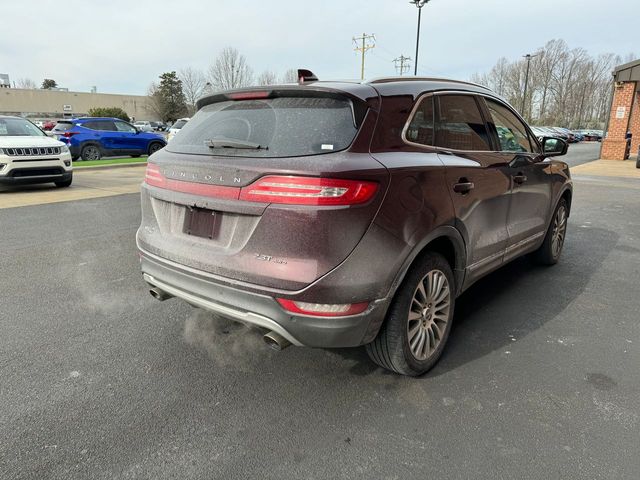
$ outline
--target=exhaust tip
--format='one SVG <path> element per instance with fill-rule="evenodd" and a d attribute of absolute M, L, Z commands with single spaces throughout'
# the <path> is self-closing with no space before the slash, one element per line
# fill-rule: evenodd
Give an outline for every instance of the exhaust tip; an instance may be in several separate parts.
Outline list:
<path fill-rule="evenodd" d="M 156 287 L 149 289 L 149 291 L 150 295 L 157 300 L 162 301 L 166 300 L 172 297 L 173 296 Z"/>
<path fill-rule="evenodd" d="M 263 336 L 263 340 L 269 347 L 276 351 L 281 351 L 291 345 L 289 341 L 277 333 L 272 331 Z"/>

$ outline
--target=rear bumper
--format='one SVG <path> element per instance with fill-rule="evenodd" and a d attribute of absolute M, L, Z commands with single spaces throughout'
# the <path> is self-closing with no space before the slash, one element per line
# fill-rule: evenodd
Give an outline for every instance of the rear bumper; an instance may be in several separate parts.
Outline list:
<path fill-rule="evenodd" d="M 387 301 L 373 302 L 363 314 L 344 317 L 317 317 L 302 315 L 294 315 L 282 309 L 270 292 L 260 294 L 247 291 L 238 286 L 231 286 L 222 283 L 205 273 L 160 258 L 141 249 L 141 266 L 144 280 L 149 284 L 186 301 L 194 306 L 208 310 L 228 318 L 276 332 L 295 345 L 326 348 L 359 346 L 371 340 L 370 326 L 379 326 L 386 312 Z M 296 292 L 282 293 L 285 298 Z M 326 303 L 332 303 L 329 298 Z"/>

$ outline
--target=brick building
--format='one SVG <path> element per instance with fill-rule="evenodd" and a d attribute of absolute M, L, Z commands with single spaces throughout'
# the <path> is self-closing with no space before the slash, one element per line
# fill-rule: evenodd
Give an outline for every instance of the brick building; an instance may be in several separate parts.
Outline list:
<path fill-rule="evenodd" d="M 637 153 L 640 145 L 640 59 L 614 68 L 614 90 L 612 103 L 607 124 L 607 134 L 602 143 L 601 152 L 601 158 L 615 160 L 625 160 L 626 136 L 628 132 L 632 134 L 631 154 Z"/>

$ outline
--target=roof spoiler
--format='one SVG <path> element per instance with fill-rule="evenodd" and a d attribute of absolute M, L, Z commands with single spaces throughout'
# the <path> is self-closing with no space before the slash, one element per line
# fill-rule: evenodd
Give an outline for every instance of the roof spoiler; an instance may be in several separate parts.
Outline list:
<path fill-rule="evenodd" d="M 302 69 L 298 69 L 297 72 L 298 79 L 298 83 L 301 84 L 308 82 L 318 81 L 318 77 L 312 72 L 310 70 Z"/>

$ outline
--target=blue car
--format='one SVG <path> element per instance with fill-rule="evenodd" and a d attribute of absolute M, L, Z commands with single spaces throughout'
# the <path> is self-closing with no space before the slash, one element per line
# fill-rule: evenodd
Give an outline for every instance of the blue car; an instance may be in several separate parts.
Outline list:
<path fill-rule="evenodd" d="M 142 132 L 128 122 L 115 118 L 80 118 L 69 120 L 62 120 L 58 122 L 50 134 L 69 146 L 73 160 L 97 160 L 106 156 L 116 156 L 125 155 L 136 157 L 146 154 L 150 155 L 165 146 L 166 142 L 163 136 L 154 133 Z"/>

